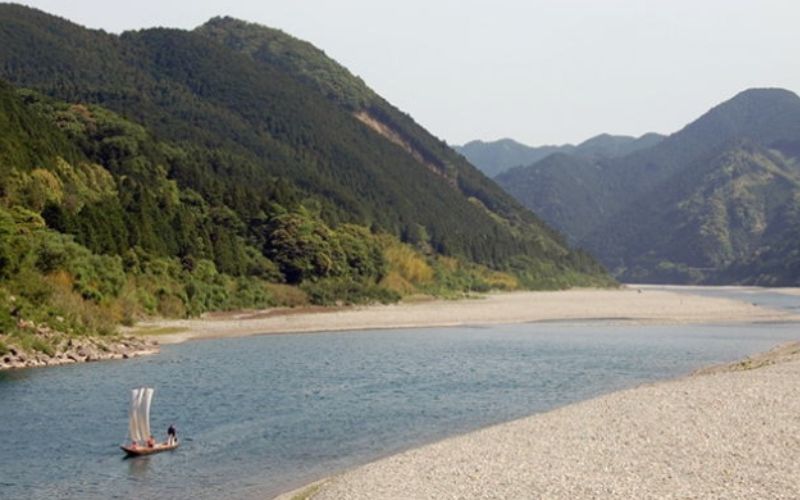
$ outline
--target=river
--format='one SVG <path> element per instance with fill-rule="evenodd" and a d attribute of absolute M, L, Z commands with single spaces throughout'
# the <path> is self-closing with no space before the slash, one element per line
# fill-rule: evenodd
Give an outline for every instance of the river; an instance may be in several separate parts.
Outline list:
<path fill-rule="evenodd" d="M 160 355 L 117 362 L 106 362 L 23 370 L 0 373 L 0 498 L 168 498 L 267 497 L 330 474 L 414 446 L 651 381 L 684 375 L 699 367 L 736 359 L 800 337 L 796 323 L 737 325 L 685 326 L 648 326 L 601 322 L 556 322 L 509 325 L 262 336 L 191 342 L 163 347 Z M 182 444 L 179 450 L 145 458 L 123 459 L 118 445 L 126 441 L 129 390 L 142 385 L 156 387 L 151 419 L 157 438 L 164 438 L 167 426 L 176 424 Z M 767 291 L 727 292 L 726 296 L 794 309 L 800 299 Z"/>

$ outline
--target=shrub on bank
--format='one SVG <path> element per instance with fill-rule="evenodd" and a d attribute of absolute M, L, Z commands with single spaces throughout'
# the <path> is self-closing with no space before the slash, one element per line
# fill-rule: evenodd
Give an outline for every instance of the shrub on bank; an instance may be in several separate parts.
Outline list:
<path fill-rule="evenodd" d="M 367 284 L 347 279 L 330 278 L 314 282 L 306 283 L 301 286 L 312 304 L 323 305 L 348 304 L 364 304 L 376 302 L 385 304 L 399 301 L 401 296 L 398 292 L 373 284 Z"/>

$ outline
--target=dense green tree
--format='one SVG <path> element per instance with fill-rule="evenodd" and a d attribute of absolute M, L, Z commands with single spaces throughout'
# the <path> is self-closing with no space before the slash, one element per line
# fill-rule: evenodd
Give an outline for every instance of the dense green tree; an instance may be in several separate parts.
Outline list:
<path fill-rule="evenodd" d="M 267 254 L 279 267 L 288 283 L 296 284 L 305 280 L 342 274 L 345 266 L 345 254 L 335 237 L 333 231 L 318 218 L 301 209 L 295 212 L 291 212 L 276 216 L 271 220 L 267 230 Z"/>

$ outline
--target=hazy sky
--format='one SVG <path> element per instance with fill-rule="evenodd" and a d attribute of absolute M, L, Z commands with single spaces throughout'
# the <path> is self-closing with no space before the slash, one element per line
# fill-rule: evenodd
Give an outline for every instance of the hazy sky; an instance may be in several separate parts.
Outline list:
<path fill-rule="evenodd" d="M 282 29 L 318 46 L 435 134 L 453 145 L 471 140 L 510 137 L 531 145 L 581 141 L 602 132 L 637 135 L 650 131 L 672 133 L 713 106 L 748 87 L 781 87 L 800 92 L 800 3 L 795 0 L 458 0 L 280 0 L 132 0 L 29 0 L 27 4 L 87 26 L 113 32 L 157 26 L 191 29 L 216 15 L 228 15 Z"/>

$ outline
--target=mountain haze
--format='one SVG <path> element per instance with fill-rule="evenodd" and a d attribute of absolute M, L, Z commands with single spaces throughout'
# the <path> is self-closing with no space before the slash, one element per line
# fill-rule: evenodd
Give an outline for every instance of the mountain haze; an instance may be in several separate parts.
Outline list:
<path fill-rule="evenodd" d="M 594 160 L 599 159 L 620 157 L 640 149 L 651 147 L 662 140 L 664 136 L 654 133 L 649 133 L 638 138 L 605 134 L 601 134 L 585 141 L 576 146 L 572 145 L 530 147 L 510 139 L 503 139 L 491 142 L 472 141 L 462 146 L 456 146 L 455 150 L 464 155 L 469 161 L 480 169 L 489 177 L 495 177 L 511 168 L 521 166 L 528 166 L 554 153 L 560 153 Z"/>
<path fill-rule="evenodd" d="M 507 138 L 495 141 L 487 142 L 476 140 L 454 148 L 489 177 L 494 177 L 511 167 L 531 164 L 551 154 L 558 152 L 570 151 L 574 149 L 573 145 L 531 147 L 520 143 L 511 139 Z"/>
<path fill-rule="evenodd" d="M 777 264 L 781 257 L 793 259 L 798 242 L 798 196 L 800 185 L 800 97 L 783 89 L 750 89 L 717 106 L 692 123 L 653 146 L 619 158 L 566 162 L 552 157 L 525 168 L 514 169 L 498 177 L 498 182 L 534 211 L 568 235 L 570 239 L 595 254 L 621 278 L 629 281 L 794 284 L 800 280 L 796 267 L 781 270 Z"/>

